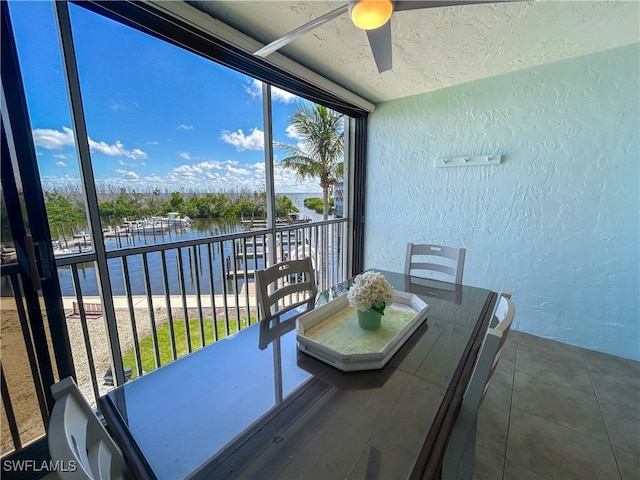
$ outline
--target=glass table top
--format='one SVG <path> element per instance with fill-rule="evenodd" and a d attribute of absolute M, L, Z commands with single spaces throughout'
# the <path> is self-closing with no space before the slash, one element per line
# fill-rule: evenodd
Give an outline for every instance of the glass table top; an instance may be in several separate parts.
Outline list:
<path fill-rule="evenodd" d="M 453 385 L 451 380 L 457 375 L 482 322 L 492 311 L 491 292 L 485 289 L 435 282 L 382 271 L 395 289 L 417 294 L 429 304 L 427 319 L 382 370 L 344 373 L 297 350 L 295 323 L 286 321 L 272 328 L 264 322 L 254 325 L 115 389 L 106 396 L 118 418 L 107 418 L 110 424 L 116 421 L 137 447 L 151 469 L 150 476 L 160 478 L 246 478 L 256 474 L 261 478 L 280 476 L 327 478 L 364 475 L 373 451 L 380 453 L 379 474 L 407 477 Z M 317 304 L 321 304 L 347 292 L 346 283 L 319 295 Z"/>

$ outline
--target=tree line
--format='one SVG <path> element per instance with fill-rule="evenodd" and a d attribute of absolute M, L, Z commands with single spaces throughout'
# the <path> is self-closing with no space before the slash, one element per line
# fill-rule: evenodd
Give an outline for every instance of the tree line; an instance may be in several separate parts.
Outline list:
<path fill-rule="evenodd" d="M 124 219 L 138 219 L 153 216 L 165 216 L 169 211 L 193 218 L 215 218 L 266 217 L 266 192 L 234 192 L 208 193 L 162 192 L 158 189 L 148 192 L 139 192 L 109 185 L 101 187 L 97 186 L 99 213 L 103 225 L 116 225 Z M 330 193 L 344 173 L 344 126 L 341 114 L 321 105 L 300 104 L 289 120 L 290 125 L 295 129 L 301 147 L 277 143 L 276 145 L 290 154 L 277 165 L 293 169 L 299 178 L 317 178 L 323 191 L 322 199 L 313 199 L 313 205 L 307 205 L 322 213 L 325 221 L 333 207 Z M 73 186 L 66 186 L 61 188 L 45 191 L 45 203 L 50 225 L 86 226 L 85 204 L 81 188 Z M 276 217 L 287 217 L 298 210 L 287 196 L 277 195 L 276 200 Z M 2 208 L 2 238 L 9 223 L 5 222 L 6 212 Z"/>
<path fill-rule="evenodd" d="M 305 198 L 303 202 L 306 208 L 313 209 L 316 213 L 323 214 L 324 210 L 324 203 L 322 198 L 314 197 L 309 198 Z M 334 198 L 329 198 L 328 214 L 334 212 Z"/>
<path fill-rule="evenodd" d="M 111 190 L 98 192 L 98 204 L 100 218 L 103 224 L 115 225 L 126 219 L 132 220 L 155 216 L 166 216 L 168 212 L 177 212 L 183 216 L 188 216 L 193 219 L 206 218 L 266 218 L 266 192 L 250 192 L 234 191 L 214 193 L 190 192 L 161 192 L 157 190 L 150 192 L 140 192 L 122 188 L 116 193 Z M 50 225 L 82 225 L 86 223 L 84 200 L 81 190 L 68 187 L 64 189 L 52 189 L 44 192 L 46 209 Z M 284 195 L 276 195 L 276 216 L 280 218 L 299 211 L 290 198 Z"/>

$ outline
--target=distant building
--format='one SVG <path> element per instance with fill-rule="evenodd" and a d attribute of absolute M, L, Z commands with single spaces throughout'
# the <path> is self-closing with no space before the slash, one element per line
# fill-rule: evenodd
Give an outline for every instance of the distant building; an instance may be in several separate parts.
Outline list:
<path fill-rule="evenodd" d="M 341 179 L 334 189 L 334 214 L 335 218 L 344 218 L 344 181 Z"/>

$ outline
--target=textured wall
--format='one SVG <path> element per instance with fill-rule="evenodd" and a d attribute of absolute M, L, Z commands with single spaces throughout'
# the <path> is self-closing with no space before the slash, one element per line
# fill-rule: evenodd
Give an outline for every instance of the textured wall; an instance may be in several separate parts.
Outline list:
<path fill-rule="evenodd" d="M 365 267 L 403 269 L 406 241 L 437 243 L 467 247 L 464 283 L 498 290 L 511 290 L 517 310 L 514 328 L 547 338 L 640 360 L 640 254 L 639 231 L 640 122 L 639 75 L 640 43 L 381 104 L 370 117 L 365 246 Z M 434 168 L 434 159 L 502 153 L 502 165 L 458 168 Z"/>

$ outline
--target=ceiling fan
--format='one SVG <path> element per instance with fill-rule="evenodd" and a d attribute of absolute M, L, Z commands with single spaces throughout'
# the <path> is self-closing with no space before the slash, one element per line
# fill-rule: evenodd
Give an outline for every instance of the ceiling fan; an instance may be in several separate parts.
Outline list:
<path fill-rule="evenodd" d="M 348 4 L 340 7 L 290 32 L 254 53 L 255 56 L 265 57 L 294 40 L 298 37 L 316 28 L 349 11 L 352 22 L 358 27 L 366 31 L 370 45 L 379 73 L 392 69 L 391 17 L 394 11 L 401 11 L 472 4 L 512 2 L 520 0 L 397 0 L 349 0 Z"/>

